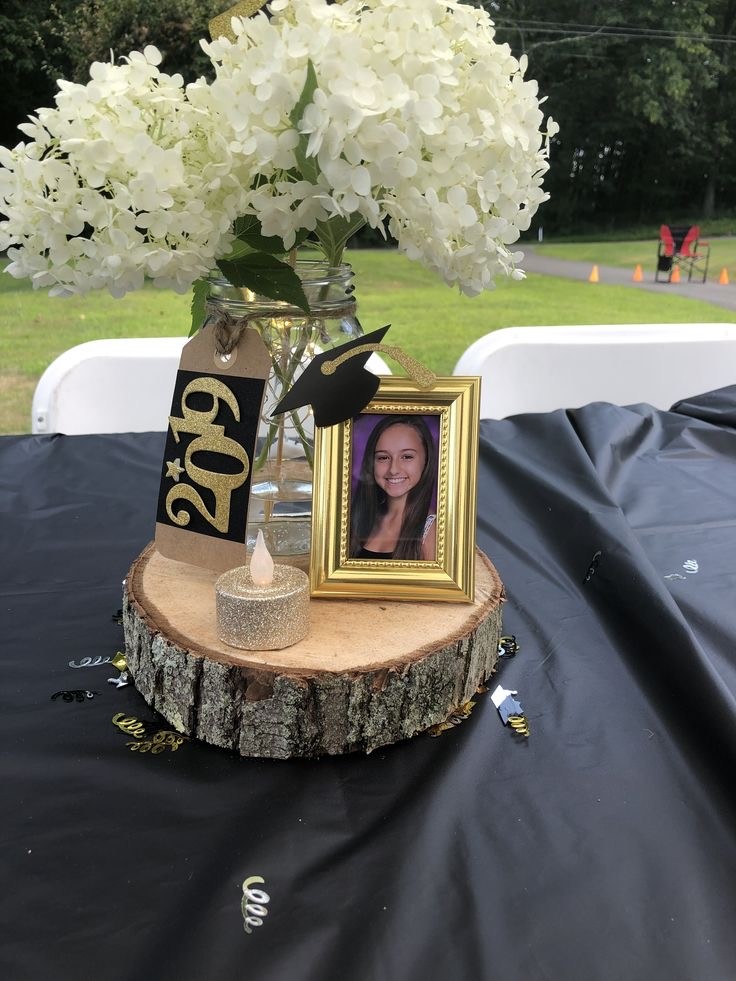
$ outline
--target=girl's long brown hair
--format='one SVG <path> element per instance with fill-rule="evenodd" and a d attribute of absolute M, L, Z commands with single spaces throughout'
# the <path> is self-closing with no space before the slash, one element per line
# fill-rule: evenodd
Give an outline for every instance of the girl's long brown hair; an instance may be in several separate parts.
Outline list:
<path fill-rule="evenodd" d="M 410 490 L 408 494 L 398 541 L 392 559 L 420 559 L 423 533 L 434 491 L 436 470 L 436 451 L 434 441 L 426 422 L 421 415 L 386 415 L 374 428 L 367 442 L 360 470 L 358 486 L 353 497 L 351 509 L 351 521 L 350 556 L 354 557 L 359 554 L 377 522 L 387 511 L 386 495 L 376 485 L 374 475 L 374 458 L 376 446 L 383 432 L 395 425 L 408 425 L 419 434 L 425 449 L 425 465 L 417 485 Z"/>

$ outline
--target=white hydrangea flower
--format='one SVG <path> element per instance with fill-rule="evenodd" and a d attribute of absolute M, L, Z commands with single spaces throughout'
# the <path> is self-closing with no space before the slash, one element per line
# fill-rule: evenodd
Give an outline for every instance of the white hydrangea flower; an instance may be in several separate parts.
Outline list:
<path fill-rule="evenodd" d="M 54 109 L 44 109 L 21 129 L 33 140 L 3 154 L 0 175 L 0 209 L 7 217 L 0 224 L 0 249 L 8 249 L 11 275 L 31 278 L 35 286 L 49 288 L 52 294 L 77 293 L 105 287 L 116 297 L 142 286 L 146 278 L 182 293 L 213 267 L 216 257 L 226 252 L 232 239 L 231 223 L 246 207 L 246 192 L 235 177 L 226 138 L 211 126 L 207 113 L 188 100 L 181 77 L 159 73 L 160 53 L 151 45 L 142 52 L 133 52 L 123 65 L 93 64 L 88 85 L 61 82 Z"/>
<path fill-rule="evenodd" d="M 236 38 L 201 43 L 216 67 L 216 79 L 184 87 L 181 78 L 160 73 L 160 54 L 153 46 L 131 54 L 122 65 L 94 64 L 86 87 L 61 82 L 54 109 L 42 110 L 21 129 L 32 141 L 0 154 L 0 249 L 9 249 L 10 271 L 58 292 L 107 287 L 115 296 L 140 286 L 146 277 L 181 291 L 206 274 L 231 246 L 233 219 L 244 214 L 258 217 L 265 235 L 280 237 L 288 250 L 304 230 L 320 235 L 322 223 L 347 219 L 381 229 L 386 220 L 400 250 L 470 296 L 492 287 L 497 276 L 521 277 L 521 253 L 511 249 L 546 197 L 541 183 L 548 166 L 548 141 L 558 128 L 543 118 L 536 83 L 525 79 L 526 59 L 515 60 L 508 46 L 495 43 L 493 23 L 485 11 L 454 0 L 347 0 L 339 5 L 320 0 L 271 0 L 270 13 L 233 21 Z M 301 104 L 310 65 L 316 76 L 316 87 Z"/>
<path fill-rule="evenodd" d="M 451 0 L 351 0 L 330 6 L 322 0 L 280 0 L 270 5 L 271 19 L 261 16 L 236 22 L 236 42 L 220 40 L 203 46 L 217 66 L 217 77 L 208 90 L 210 110 L 224 128 L 233 126 L 232 159 L 244 181 L 256 170 L 265 183 L 250 198 L 249 207 L 270 234 L 279 234 L 289 247 L 300 231 L 330 216 L 360 216 L 374 228 L 387 219 L 400 249 L 470 295 L 492 287 L 497 275 L 519 276 L 520 253 L 509 251 L 546 197 L 541 182 L 547 169 L 548 141 L 557 128 L 550 120 L 545 128 L 535 82 L 525 80 L 526 60 L 516 61 L 507 45 L 497 45 L 488 13 Z M 277 160 L 260 152 L 269 133 L 274 139 L 293 132 L 291 114 L 303 90 L 309 61 L 314 67 L 318 84 L 297 125 L 313 175 L 299 174 L 295 143 Z"/>

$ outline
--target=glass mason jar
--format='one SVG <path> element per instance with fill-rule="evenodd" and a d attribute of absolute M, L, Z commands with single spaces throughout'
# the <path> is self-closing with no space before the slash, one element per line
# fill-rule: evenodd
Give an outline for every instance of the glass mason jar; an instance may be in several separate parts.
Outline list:
<path fill-rule="evenodd" d="M 345 264 L 332 268 L 326 261 L 297 260 L 295 268 L 300 278 L 311 312 L 309 316 L 285 302 L 275 301 L 234 286 L 225 279 L 210 277 L 207 304 L 208 318 L 226 313 L 236 320 L 248 317 L 248 326 L 259 331 L 271 358 L 271 368 L 263 401 L 253 467 L 247 530 L 247 547 L 252 551 L 258 531 L 262 530 L 268 550 L 283 563 L 306 567 L 310 546 L 314 426 L 310 405 L 272 417 L 273 409 L 315 355 L 361 336 L 363 332 L 357 317 L 351 266 Z"/>

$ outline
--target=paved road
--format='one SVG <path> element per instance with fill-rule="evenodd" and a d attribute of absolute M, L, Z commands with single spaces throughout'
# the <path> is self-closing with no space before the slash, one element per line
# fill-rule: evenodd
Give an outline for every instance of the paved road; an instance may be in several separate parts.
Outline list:
<path fill-rule="evenodd" d="M 716 282 L 691 282 L 669 283 L 665 281 L 655 282 L 653 273 L 645 274 L 644 281 L 639 283 L 632 281 L 633 271 L 620 268 L 598 265 L 599 283 L 609 285 L 625 285 L 633 288 L 702 300 L 732 310 L 736 310 L 736 284 L 721 285 Z M 592 268 L 592 263 L 574 262 L 536 254 L 533 246 L 523 245 L 524 259 L 520 266 L 527 272 L 588 281 Z"/>

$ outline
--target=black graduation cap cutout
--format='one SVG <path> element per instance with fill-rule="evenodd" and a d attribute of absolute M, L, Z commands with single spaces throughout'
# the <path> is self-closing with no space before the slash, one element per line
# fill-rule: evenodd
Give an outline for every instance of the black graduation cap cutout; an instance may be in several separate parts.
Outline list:
<path fill-rule="evenodd" d="M 380 384 L 380 378 L 365 367 L 372 352 L 379 351 L 385 353 L 401 364 L 421 388 L 429 389 L 436 383 L 436 376 L 428 369 L 404 353 L 400 348 L 380 343 L 391 325 L 387 325 L 364 336 L 317 355 L 310 363 L 288 392 L 275 407 L 272 414 L 276 415 L 308 404 L 312 406 L 315 425 L 322 427 L 331 426 L 357 416 L 374 397 Z"/>

